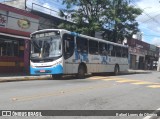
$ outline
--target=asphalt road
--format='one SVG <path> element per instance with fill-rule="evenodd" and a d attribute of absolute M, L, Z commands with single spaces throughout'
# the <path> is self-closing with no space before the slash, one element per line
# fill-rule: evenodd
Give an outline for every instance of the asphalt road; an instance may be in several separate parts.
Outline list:
<path fill-rule="evenodd" d="M 65 78 L 62 80 L 50 80 L 52 79 L 44 80 L 36 80 L 28 81 L 10 82 L 0 83 L 0 110 L 157 110 L 160 106 L 160 72 L 151 72 L 153 73 L 143 74 L 122 75 L 118 76 L 105 76 L 99 75 L 87 77 L 86 79 Z M 41 117 L 42 119 L 55 118 L 73 118 L 77 119 L 86 118 L 90 119 L 90 118 L 119 119 L 143 119 L 144 117 L 137 116 L 131 115 L 133 116 L 128 116 L 122 115 L 124 116 L 107 116 L 103 117 L 103 116 L 98 117 L 94 116 L 75 116 L 69 117 L 71 116 L 63 117 L 65 116 L 59 117 L 55 116 L 45 117 Z M 16 119 L 23 118 L 21 117 L 13 117 Z M 6 119 L 6 117 L 0 117 Z"/>

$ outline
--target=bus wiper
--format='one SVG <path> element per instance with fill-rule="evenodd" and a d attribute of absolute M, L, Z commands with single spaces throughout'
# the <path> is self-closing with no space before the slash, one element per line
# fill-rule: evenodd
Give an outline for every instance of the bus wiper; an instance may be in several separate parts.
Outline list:
<path fill-rule="evenodd" d="M 36 42 L 36 46 L 34 42 L 36 41 L 31 40 L 32 45 L 37 49 L 40 49 L 40 47 Z"/>

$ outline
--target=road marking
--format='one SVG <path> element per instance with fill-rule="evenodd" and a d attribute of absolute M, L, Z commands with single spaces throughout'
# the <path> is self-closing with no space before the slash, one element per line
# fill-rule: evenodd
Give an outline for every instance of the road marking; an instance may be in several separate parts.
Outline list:
<path fill-rule="evenodd" d="M 160 88 L 160 85 L 150 85 L 146 87 L 153 88 Z"/>
<path fill-rule="evenodd" d="M 119 80 L 123 80 L 125 78 L 119 78 L 107 77 L 90 77 L 92 78 L 88 78 L 86 79 L 97 80 L 102 80 L 106 81 Z"/>
<path fill-rule="evenodd" d="M 125 80 L 115 81 L 120 83 L 131 82 L 138 82 L 136 81 L 140 82 L 137 80 L 131 80 L 127 79 Z"/>
<path fill-rule="evenodd" d="M 131 83 L 132 84 L 139 85 L 152 84 L 158 84 L 153 82 L 139 81 L 141 82 Z"/>
<path fill-rule="evenodd" d="M 114 86 L 115 85 L 110 85 L 104 84 L 102 85 L 95 85 L 91 86 L 83 87 L 76 88 L 63 90 L 54 92 L 46 93 L 36 95 L 26 96 L 18 97 L 14 97 L 10 100 L 15 101 L 24 101 L 36 99 L 43 98 L 51 96 L 58 96 L 66 94 L 68 94 L 72 93 L 70 94 L 80 92 L 88 90 L 97 89 L 98 87 L 98 89 L 102 88 L 106 88 Z"/>
<path fill-rule="evenodd" d="M 111 77 L 89 77 L 91 78 L 86 78 L 89 79 L 107 79 Z"/>
<path fill-rule="evenodd" d="M 121 80 L 123 79 L 115 78 L 112 78 L 108 79 L 103 79 L 101 80 L 108 81 L 117 80 Z"/>
<path fill-rule="evenodd" d="M 130 79 L 115 77 L 100 77 L 96 76 L 96 77 L 87 78 L 90 79 L 100 80 L 107 81 L 114 81 L 120 83 L 128 83 L 136 85 L 150 85 L 146 87 L 151 88 L 160 88 L 160 83 L 150 82 L 149 81 L 137 80 Z"/>
<path fill-rule="evenodd" d="M 142 119 L 158 119 L 160 117 L 156 116 L 147 116 Z M 159 108 L 152 113 L 156 113 L 155 114 L 159 113 L 160 108 Z"/>

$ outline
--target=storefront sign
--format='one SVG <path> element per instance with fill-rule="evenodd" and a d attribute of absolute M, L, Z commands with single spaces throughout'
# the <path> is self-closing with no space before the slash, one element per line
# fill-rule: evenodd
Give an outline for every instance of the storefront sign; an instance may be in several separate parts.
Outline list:
<path fill-rule="evenodd" d="M 147 55 L 147 51 L 146 50 L 137 48 L 129 47 L 129 52 L 130 54 L 134 54 Z"/>
<path fill-rule="evenodd" d="M 39 20 L 37 19 L 26 16 L 11 12 L 9 12 L 9 16 L 15 16 L 13 17 L 8 17 L 8 21 L 7 28 L 13 29 L 17 30 L 31 33 L 32 32 L 36 31 L 38 28 L 38 24 Z"/>
<path fill-rule="evenodd" d="M 7 12 L 0 10 L 0 27 L 6 27 L 7 19 Z"/>
<path fill-rule="evenodd" d="M 138 44 L 136 44 L 137 49 L 138 48 L 142 48 L 143 50 L 143 46 Z"/>
<path fill-rule="evenodd" d="M 37 30 L 38 30 L 39 21 L 39 17 L 23 10 L 18 9 L 14 9 L 14 8 L 9 6 L 0 4 L 0 27 L 3 27 L 0 30 L 0 32 L 2 32 L 14 34 L 24 36 L 29 36 L 29 34 Z"/>
<path fill-rule="evenodd" d="M 137 47 L 139 49 L 147 50 L 151 47 L 150 46 L 149 44 L 139 40 L 135 39 L 132 39 L 128 40 L 128 45 L 132 47 Z"/>
<path fill-rule="evenodd" d="M 19 19 L 17 22 L 18 26 L 23 29 L 28 29 L 29 28 L 31 24 L 29 20 L 27 19 Z"/>

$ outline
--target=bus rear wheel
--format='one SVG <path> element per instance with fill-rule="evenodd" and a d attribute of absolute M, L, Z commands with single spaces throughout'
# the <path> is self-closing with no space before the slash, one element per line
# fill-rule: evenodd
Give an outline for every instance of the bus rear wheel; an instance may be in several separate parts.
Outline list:
<path fill-rule="evenodd" d="M 116 65 L 115 64 L 114 73 L 115 76 L 119 74 L 119 67 L 120 66 Z"/>
<path fill-rule="evenodd" d="M 79 78 L 85 78 L 85 69 L 83 65 L 80 65 L 79 69 L 78 67 L 78 71 L 77 78 L 81 79 Z"/>
<path fill-rule="evenodd" d="M 58 80 L 62 78 L 62 75 L 60 74 L 52 74 L 52 79 L 57 80 Z"/>

